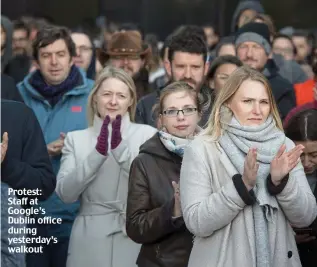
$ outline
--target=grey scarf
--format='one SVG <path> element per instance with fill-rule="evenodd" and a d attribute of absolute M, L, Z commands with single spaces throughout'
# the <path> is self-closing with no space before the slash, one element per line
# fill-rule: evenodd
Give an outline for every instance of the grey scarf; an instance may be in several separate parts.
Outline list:
<path fill-rule="evenodd" d="M 275 198 L 269 195 L 266 186 L 266 179 L 270 172 L 270 163 L 277 153 L 281 145 L 285 143 L 285 136 L 283 132 L 278 129 L 272 116 L 269 116 L 267 120 L 262 125 L 256 126 L 242 126 L 234 116 L 228 124 L 221 115 L 221 123 L 224 130 L 223 135 L 219 138 L 219 143 L 239 173 L 243 176 L 245 156 L 250 148 L 257 148 L 257 160 L 260 165 L 257 176 L 256 185 L 254 192 L 258 201 L 252 207 L 254 221 L 256 250 L 256 259 L 257 267 L 271 267 L 271 259 L 269 246 L 268 223 L 274 221 L 278 204 Z M 226 108 L 223 108 L 221 113 L 223 113 Z"/>

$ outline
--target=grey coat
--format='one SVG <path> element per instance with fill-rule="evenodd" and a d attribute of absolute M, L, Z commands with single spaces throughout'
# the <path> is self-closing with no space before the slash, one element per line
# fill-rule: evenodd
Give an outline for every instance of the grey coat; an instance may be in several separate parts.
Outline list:
<path fill-rule="evenodd" d="M 65 141 L 56 190 L 57 193 L 64 202 L 71 203 L 80 200 L 80 210 L 73 226 L 70 240 L 67 263 L 67 267 L 125 267 L 134 266 L 139 252 L 140 246 L 127 237 L 125 229 L 125 218 L 128 187 L 129 169 L 134 158 L 138 155 L 140 146 L 156 133 L 156 129 L 149 126 L 131 123 L 128 114 L 122 119 L 122 143 L 107 156 L 100 155 L 95 148 L 97 140 L 103 121 L 96 116 L 93 127 L 83 130 L 69 133 Z M 111 134 L 111 124 L 108 130 Z"/>
<path fill-rule="evenodd" d="M 201 136 L 194 140 L 186 150 L 183 159 L 180 180 L 180 192 L 183 217 L 188 229 L 196 236 L 189 262 L 188 267 L 233 267 L 237 266 L 250 267 L 256 266 L 254 224 L 252 206 L 247 206 L 240 196 L 231 178 L 238 173 L 225 153 L 218 143 L 212 142 Z M 291 171 L 289 179 L 283 191 L 276 196 L 279 206 L 274 220 L 268 224 L 268 228 L 271 259 L 273 263 L 272 267 L 297 267 L 301 265 L 291 224 L 295 227 L 305 227 L 311 224 L 317 214 L 316 200 L 307 182 L 301 162 L 297 166 Z M 294 147 L 294 143 L 287 138 L 286 146 L 288 151 Z"/>

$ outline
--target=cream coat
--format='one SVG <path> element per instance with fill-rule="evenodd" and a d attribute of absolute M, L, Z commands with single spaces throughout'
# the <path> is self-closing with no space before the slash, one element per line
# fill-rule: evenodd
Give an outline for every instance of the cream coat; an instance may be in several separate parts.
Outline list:
<path fill-rule="evenodd" d="M 122 119 L 122 142 L 116 149 L 110 152 L 108 156 L 104 156 L 98 153 L 95 148 L 103 121 L 95 116 L 94 126 L 85 130 L 72 132 L 67 135 L 62 153 L 61 167 L 58 174 L 56 192 L 64 202 L 71 203 L 80 200 L 80 211 L 73 225 L 68 252 L 67 267 L 125 267 L 134 266 L 141 246 L 133 242 L 126 236 L 125 227 L 125 217 L 128 187 L 128 182 L 130 165 L 139 152 L 139 147 L 156 133 L 156 129 L 149 126 L 131 123 L 128 114 Z M 108 131 L 111 135 L 111 124 Z"/>
<path fill-rule="evenodd" d="M 188 267 L 252 267 L 256 267 L 255 246 L 255 238 L 252 207 L 246 205 L 239 195 L 233 183 L 232 178 L 237 172 L 227 156 L 218 143 L 208 141 L 202 136 L 194 140 L 185 151 L 181 172 L 180 187 L 181 203 L 185 222 L 189 230 L 196 236 Z M 273 267 L 296 267 L 301 266 L 291 224 L 297 227 L 306 227 L 316 218 L 317 212 L 316 201 L 306 179 L 301 162 L 291 172 L 289 180 L 281 193 L 276 196 L 279 205 L 274 222 L 268 224 L 269 238 Z M 287 138 L 287 151 L 294 147 L 294 143 Z"/>

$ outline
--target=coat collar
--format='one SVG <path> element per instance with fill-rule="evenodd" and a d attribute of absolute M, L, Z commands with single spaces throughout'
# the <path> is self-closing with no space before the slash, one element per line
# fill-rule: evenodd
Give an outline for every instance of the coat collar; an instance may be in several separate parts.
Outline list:
<path fill-rule="evenodd" d="M 78 69 L 82 78 L 82 83 L 79 85 L 75 87 L 66 93 L 65 92 L 65 96 L 80 95 L 87 94 L 91 91 L 92 85 L 90 86 L 89 80 L 91 83 L 92 81 L 88 79 L 87 80 L 86 74 L 84 71 L 79 68 Z M 38 91 L 34 89 L 30 83 L 30 79 L 34 74 L 36 72 L 31 72 L 33 73 L 28 74 L 20 84 L 24 85 L 26 91 L 28 91 L 32 97 L 41 100 L 45 100 L 45 99 Z"/>
<path fill-rule="evenodd" d="M 121 131 L 122 135 L 123 138 L 127 136 L 127 131 L 129 127 L 132 123 L 130 119 L 130 116 L 128 112 L 122 117 Z M 95 136 L 99 136 L 101 130 L 102 124 L 103 126 L 103 121 L 99 116 L 95 114 L 92 128 Z M 112 131 L 112 124 L 110 123 L 108 127 L 109 133 L 109 137 Z"/>

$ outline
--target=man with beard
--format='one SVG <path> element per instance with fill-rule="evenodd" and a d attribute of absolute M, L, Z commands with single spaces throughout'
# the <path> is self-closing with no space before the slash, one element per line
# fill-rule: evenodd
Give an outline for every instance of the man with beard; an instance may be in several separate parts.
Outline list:
<path fill-rule="evenodd" d="M 16 84 L 23 80 L 26 75 L 30 72 L 32 64 L 31 53 L 31 44 L 29 38 L 30 32 L 27 26 L 24 22 L 20 21 L 16 21 L 13 23 L 13 27 L 10 38 L 12 39 L 10 42 L 12 52 L 12 56 L 3 69 L 3 73 L 13 78 L 13 79 Z"/>
<path fill-rule="evenodd" d="M 151 54 L 151 50 L 148 45 L 144 44 L 141 38 L 141 35 L 136 31 L 126 31 L 124 32 L 120 32 L 114 33 L 108 45 L 106 53 L 109 58 L 107 63 L 115 67 L 120 68 L 127 72 L 133 79 L 135 83 L 137 91 L 137 95 L 138 99 L 146 95 L 151 92 L 148 80 L 148 71 L 146 70 Z"/>
<path fill-rule="evenodd" d="M 30 54 L 31 46 L 29 38 L 30 32 L 29 28 L 28 27 L 24 22 L 20 21 L 15 21 L 13 25 L 14 28 L 13 33 L 12 47 L 14 56 L 15 55 L 21 55 Z"/>
<path fill-rule="evenodd" d="M 204 105 L 204 109 L 200 123 L 202 127 L 207 123 L 211 111 L 210 101 L 211 89 L 204 85 L 205 77 L 209 68 L 209 64 L 207 60 L 208 50 L 206 43 L 200 34 L 188 30 L 184 30 L 173 36 L 169 44 L 168 56 L 168 60 L 164 62 L 166 71 L 172 82 L 177 81 L 185 81 L 197 91 L 201 96 Z M 157 127 L 156 120 L 158 114 L 154 114 L 153 107 L 157 102 L 160 94 L 160 90 L 158 90 L 141 99 L 137 105 L 136 118 L 136 122 L 146 124 Z"/>
<path fill-rule="evenodd" d="M 272 58 L 272 47 L 270 39 L 270 32 L 268 26 L 263 23 L 256 23 L 252 22 L 245 25 L 239 29 L 236 35 L 235 44 L 238 58 L 244 63 L 264 74 L 268 80 L 272 89 L 282 120 L 284 119 L 290 110 L 296 106 L 296 98 L 294 89 L 292 84 L 282 77 L 278 72 L 279 70 Z"/>

